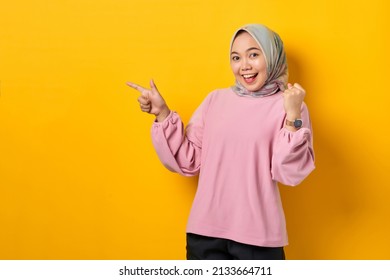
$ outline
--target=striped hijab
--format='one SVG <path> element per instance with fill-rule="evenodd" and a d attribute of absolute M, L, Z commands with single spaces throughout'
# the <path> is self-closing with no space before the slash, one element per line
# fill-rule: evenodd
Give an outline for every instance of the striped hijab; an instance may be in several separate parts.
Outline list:
<path fill-rule="evenodd" d="M 274 32 L 265 26 L 260 24 L 249 24 L 238 29 L 233 36 L 230 47 L 230 52 L 234 41 L 239 31 L 246 31 L 251 35 L 259 45 L 262 50 L 265 57 L 267 69 L 267 78 L 262 88 L 255 92 L 248 91 L 247 89 L 236 80 L 235 84 L 232 88 L 234 92 L 241 96 L 263 97 L 271 95 L 279 91 L 284 91 L 286 87 L 288 79 L 288 70 L 286 56 L 282 41 L 278 34 Z"/>

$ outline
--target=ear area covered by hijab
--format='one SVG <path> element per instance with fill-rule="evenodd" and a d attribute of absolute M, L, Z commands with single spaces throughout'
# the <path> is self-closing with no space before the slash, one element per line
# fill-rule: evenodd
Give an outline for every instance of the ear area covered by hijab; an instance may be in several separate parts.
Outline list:
<path fill-rule="evenodd" d="M 234 92 L 241 96 L 259 97 L 263 97 L 271 95 L 279 91 L 284 91 L 287 85 L 288 77 L 288 71 L 286 55 L 284 49 L 283 43 L 279 35 L 264 25 L 258 24 L 248 24 L 238 29 L 233 35 L 230 46 L 230 52 L 234 41 L 240 31 L 245 31 L 251 35 L 259 45 L 262 50 L 265 57 L 267 68 L 267 78 L 262 88 L 255 92 L 248 91 L 246 88 L 237 81 L 232 87 Z"/>

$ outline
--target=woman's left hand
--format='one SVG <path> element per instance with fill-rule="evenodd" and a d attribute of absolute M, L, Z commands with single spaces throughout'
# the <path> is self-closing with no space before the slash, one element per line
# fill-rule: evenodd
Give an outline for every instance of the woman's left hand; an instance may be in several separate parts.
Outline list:
<path fill-rule="evenodd" d="M 287 89 L 283 92 L 284 102 L 284 108 L 286 113 L 286 117 L 287 119 L 292 121 L 296 119 L 300 119 L 301 117 L 301 107 L 306 93 L 304 89 L 298 83 L 294 83 L 294 85 L 293 86 L 290 82 L 288 85 L 288 89 Z"/>

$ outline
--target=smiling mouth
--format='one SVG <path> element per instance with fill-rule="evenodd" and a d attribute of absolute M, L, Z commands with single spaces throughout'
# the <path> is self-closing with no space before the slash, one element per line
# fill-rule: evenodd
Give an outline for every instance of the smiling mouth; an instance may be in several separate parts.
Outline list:
<path fill-rule="evenodd" d="M 246 74 L 242 75 L 243 78 L 246 83 L 250 84 L 254 82 L 258 74 L 258 73 L 254 74 Z"/>

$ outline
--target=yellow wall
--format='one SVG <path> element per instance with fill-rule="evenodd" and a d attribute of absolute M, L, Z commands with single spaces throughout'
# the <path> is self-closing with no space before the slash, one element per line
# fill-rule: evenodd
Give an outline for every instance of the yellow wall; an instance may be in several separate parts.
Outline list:
<path fill-rule="evenodd" d="M 137 93 L 124 85 L 127 79 L 145 85 L 153 77 L 170 106 L 179 112 L 185 122 L 204 97 L 214 88 L 231 86 L 233 78 L 229 68 L 228 49 L 232 32 L 242 24 L 255 22 L 264 23 L 279 33 L 285 42 L 291 73 L 291 82 L 300 82 L 307 90 L 307 102 L 313 119 L 317 168 L 302 185 L 296 188 L 281 187 L 291 243 L 286 249 L 288 259 L 390 259 L 390 193 L 388 175 L 390 171 L 389 124 L 389 23 L 386 19 L 390 6 L 386 0 L 358 1 L 321 0 L 315 1 L 151 0 L 107 0 L 9 1 L 1 0 L 0 9 L 0 259 L 185 259 L 185 225 L 196 186 L 196 178 L 183 178 L 166 170 L 160 163 L 152 147 L 149 133 L 153 118 L 140 112 L 136 101 Z"/>

